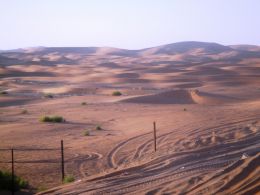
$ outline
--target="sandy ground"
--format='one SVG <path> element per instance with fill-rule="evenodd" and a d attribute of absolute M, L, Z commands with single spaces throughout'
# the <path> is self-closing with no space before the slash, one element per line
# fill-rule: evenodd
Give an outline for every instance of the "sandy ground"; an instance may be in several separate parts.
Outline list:
<path fill-rule="evenodd" d="M 257 194 L 260 190 L 260 87 L 260 59 L 254 56 L 238 58 L 237 50 L 228 51 L 225 47 L 222 53 L 215 54 L 201 53 L 198 49 L 177 54 L 170 54 L 160 48 L 142 51 L 138 56 L 119 49 L 98 49 L 97 54 L 72 53 L 64 50 L 55 52 L 17 54 L 11 53 L 2 55 L 19 59 L 16 64 L 0 67 L 1 90 L 9 93 L 0 95 L 0 149 L 15 148 L 15 169 L 17 174 L 30 182 L 31 191 L 23 194 L 46 190 L 43 194 L 196 194 Z M 61 185 L 60 139 L 64 140 L 65 152 L 65 175 L 72 175 L 77 180 L 71 184 Z M 60 115 L 67 120 L 62 123 L 43 123 L 38 120 L 45 115 Z M 0 150 L 0 168 L 10 169 L 10 164 L 4 162 L 10 161 L 10 150 Z M 157 128 L 157 152 L 154 151 L 153 126 L 155 120 Z M 122 96 L 112 96 L 112 91 L 122 91 Z M 62 64 L 59 60 L 65 57 L 71 61 Z M 25 58 L 34 60 L 31 62 L 21 63 Z M 226 57 L 236 55 L 236 60 Z M 42 57 L 46 60 L 36 64 Z M 46 96 L 47 92 L 52 94 L 52 98 Z M 100 126 L 102 130 L 96 130 L 96 126 Z M 88 130 L 89 136 L 83 135 Z"/>

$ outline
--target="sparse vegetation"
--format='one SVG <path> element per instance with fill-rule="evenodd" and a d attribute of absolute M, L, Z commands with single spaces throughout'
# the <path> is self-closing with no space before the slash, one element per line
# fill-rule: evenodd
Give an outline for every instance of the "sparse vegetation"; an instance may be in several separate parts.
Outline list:
<path fill-rule="evenodd" d="M 187 111 L 186 107 L 185 109 L 184 107 L 183 111 Z"/>
<path fill-rule="evenodd" d="M 90 134 L 89 130 L 85 130 L 84 132 L 84 136 L 90 136 Z"/>
<path fill-rule="evenodd" d="M 66 175 L 63 181 L 63 183 L 70 183 L 74 181 L 75 181 L 75 179 L 72 175 L 68 175 L 67 177 Z"/>
<path fill-rule="evenodd" d="M 0 91 L 0 95 L 7 95 L 9 93 L 6 91 Z"/>
<path fill-rule="evenodd" d="M 123 94 L 119 91 L 115 91 L 111 94 L 114 96 L 121 96 Z"/>
<path fill-rule="evenodd" d="M 82 102 L 81 105 L 87 105 L 87 103 L 86 102 Z"/>
<path fill-rule="evenodd" d="M 28 114 L 28 110 L 24 109 L 21 111 L 21 114 Z"/>
<path fill-rule="evenodd" d="M 44 116 L 40 118 L 40 121 L 43 122 L 49 122 L 58 123 L 65 122 L 65 119 L 63 117 L 59 116 Z"/>
<path fill-rule="evenodd" d="M 10 172 L 6 171 L 1 171 L 0 169 L 0 190 L 11 190 L 12 188 L 12 174 Z M 22 178 L 15 175 L 14 179 L 14 183 L 15 189 L 17 192 L 18 190 L 27 188 L 29 184 L 28 183 L 28 182 L 23 179 Z"/>
<path fill-rule="evenodd" d="M 101 126 L 98 125 L 98 127 L 97 125 L 95 129 L 98 130 L 102 130 Z"/>
<path fill-rule="evenodd" d="M 43 97 L 48 98 L 54 98 L 53 94 L 49 93 L 47 93 L 43 95 L 45 96 Z"/>
<path fill-rule="evenodd" d="M 43 186 L 39 186 L 37 189 L 37 192 L 41 192 L 47 190 L 47 188 Z"/>

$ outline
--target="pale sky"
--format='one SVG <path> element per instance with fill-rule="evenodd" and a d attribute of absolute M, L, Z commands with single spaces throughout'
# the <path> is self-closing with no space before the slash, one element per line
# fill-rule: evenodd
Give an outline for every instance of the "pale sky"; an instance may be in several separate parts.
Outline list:
<path fill-rule="evenodd" d="M 194 41 L 217 42 L 225 45 L 236 44 L 251 44 L 260 45 L 260 0 L 0 0 L 0 49 L 9 49 L 39 46 L 106 46 L 130 49 L 138 49 L 183 41 Z"/>

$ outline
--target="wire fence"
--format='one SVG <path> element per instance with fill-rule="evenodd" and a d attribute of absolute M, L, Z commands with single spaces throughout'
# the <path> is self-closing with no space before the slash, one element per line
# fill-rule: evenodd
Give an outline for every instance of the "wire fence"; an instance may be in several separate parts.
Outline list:
<path fill-rule="evenodd" d="M 64 179 L 65 175 L 65 170 L 64 151 L 63 140 L 61 140 L 60 147 L 54 148 L 0 148 L 0 170 L 4 170 L 10 172 L 12 176 L 12 189 L 11 193 L 15 195 L 15 187 L 14 185 L 15 175 L 20 176 L 29 182 L 32 187 L 42 182 L 38 180 L 42 180 L 45 186 L 43 187 L 61 183 Z"/>
<path fill-rule="evenodd" d="M 38 186 L 38 188 L 44 188 L 57 186 L 63 182 L 65 177 L 65 164 L 66 166 L 66 173 L 73 173 L 73 175 L 77 175 L 77 170 L 80 164 L 89 160 L 98 160 L 100 156 L 94 153 L 90 154 L 78 154 L 73 151 L 69 151 L 69 148 L 66 148 L 66 159 L 64 153 L 65 149 L 64 147 L 63 140 L 61 140 L 59 147 L 53 148 L 32 147 L 30 148 L 26 147 L 12 148 L 0 148 L 0 170 L 6 170 L 12 174 L 12 185 L 14 182 L 14 175 L 20 176 L 25 180 L 29 182 L 30 186 Z M 154 150 L 156 153 L 157 147 L 157 141 L 156 124 L 154 121 L 153 126 L 153 130 Z M 12 187 L 12 194 L 15 194 L 15 188 L 13 184 Z M 43 186 L 39 186 L 39 184 L 44 184 Z"/>

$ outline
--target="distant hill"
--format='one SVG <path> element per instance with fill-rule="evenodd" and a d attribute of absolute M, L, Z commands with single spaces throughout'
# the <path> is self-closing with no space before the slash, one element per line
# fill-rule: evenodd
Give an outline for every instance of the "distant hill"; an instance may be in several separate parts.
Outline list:
<path fill-rule="evenodd" d="M 158 59 L 162 60 L 162 58 L 167 61 L 176 61 L 185 63 L 190 62 L 208 62 L 216 60 L 225 60 L 238 61 L 244 58 L 256 58 L 260 57 L 260 46 L 244 45 L 225 46 L 217 43 L 212 43 L 191 41 L 181 42 L 175 43 L 137 50 L 131 50 L 107 47 L 43 47 L 21 48 L 12 50 L 2 51 L 0 53 L 0 65 L 29 64 L 51 65 L 60 64 L 78 64 L 87 61 L 91 58 L 101 59 L 100 60 L 102 64 L 106 63 L 112 58 L 121 57 L 128 61 L 130 58 L 135 61 L 141 58 L 153 57 L 149 59 Z"/>
<path fill-rule="evenodd" d="M 166 54 L 170 55 L 182 53 L 185 53 L 196 50 L 199 50 L 206 53 L 207 54 L 214 54 L 223 52 L 232 51 L 233 49 L 227 46 L 225 46 L 215 43 L 198 42 L 192 41 L 188 41 L 190 42 L 181 42 L 165 45 L 157 47 L 150 48 L 142 50 L 147 52 L 152 51 L 151 53 L 156 54 Z"/>

